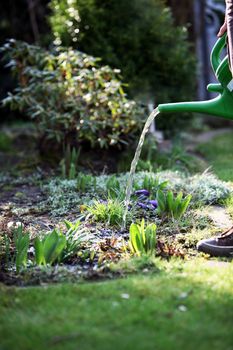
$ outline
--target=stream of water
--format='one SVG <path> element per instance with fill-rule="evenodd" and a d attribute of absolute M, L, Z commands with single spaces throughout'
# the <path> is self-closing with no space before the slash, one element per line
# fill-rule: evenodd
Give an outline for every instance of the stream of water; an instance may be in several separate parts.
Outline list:
<path fill-rule="evenodd" d="M 125 200 L 125 211 L 123 217 L 123 228 L 125 228 L 126 224 L 126 220 L 128 211 L 128 207 L 129 205 L 132 192 L 134 176 L 136 169 L 140 156 L 142 148 L 144 143 L 145 137 L 152 123 L 157 116 L 158 116 L 159 112 L 158 108 L 157 108 L 152 111 L 152 112 L 147 119 L 140 137 L 136 150 L 134 157 L 131 164 L 130 171 L 127 182 Z"/>

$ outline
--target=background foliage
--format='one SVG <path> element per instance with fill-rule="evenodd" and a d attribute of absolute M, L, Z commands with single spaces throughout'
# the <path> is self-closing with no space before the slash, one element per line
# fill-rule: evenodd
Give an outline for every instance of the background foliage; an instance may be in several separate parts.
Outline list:
<path fill-rule="evenodd" d="M 50 11 L 48 7 L 48 0 L 41 0 L 37 1 L 31 0 L 12 0 L 8 1 L 0 1 L 0 11 L 1 15 L 0 20 L 0 46 L 8 39 L 12 38 L 25 41 L 29 43 L 36 42 L 46 46 L 51 40 L 51 32 L 47 18 Z M 7 92 L 15 86 L 15 82 L 12 78 L 8 70 L 2 65 L 0 65 L 1 84 L 0 85 L 0 99 L 4 98 Z M 24 118 L 24 115 L 17 112 L 11 113 L 9 109 L 1 110 L 1 115 L 0 122 L 11 119 L 19 118 Z"/>
<path fill-rule="evenodd" d="M 29 45 L 21 41 L 10 40 L 2 49 L 14 75 L 17 76 L 19 86 L 13 94 L 9 93 L 7 98 L 3 100 L 4 105 L 9 105 L 11 109 L 24 110 L 36 123 L 42 137 L 54 141 L 58 144 L 75 146 L 86 143 L 92 147 L 100 146 L 102 148 L 107 148 L 111 146 L 121 146 L 130 142 L 140 127 L 144 116 L 143 110 L 133 101 L 128 99 L 125 94 L 117 70 L 113 70 L 108 66 L 98 66 L 98 59 L 73 49 L 48 51 L 44 50 L 37 46 Z"/>
<path fill-rule="evenodd" d="M 176 12 L 177 5 L 175 1 L 151 0 L 118 1 L 114 0 L 50 0 L 42 0 L 38 1 L 28 0 L 21 0 L 17 2 L 4 3 L 0 4 L 2 15 L 0 41 L 12 37 L 32 43 L 36 42 L 43 46 L 50 47 L 53 39 L 57 45 L 71 46 L 96 57 L 101 57 L 103 64 L 107 64 L 114 68 L 121 69 L 124 81 L 129 84 L 127 90 L 130 96 L 144 102 L 151 101 L 155 103 L 188 100 L 194 97 L 194 81 L 193 77 L 195 69 L 194 57 L 187 39 L 187 33 L 184 27 L 177 27 L 177 23 L 183 25 L 190 19 L 190 8 L 192 8 L 192 0 L 189 0 L 187 6 L 179 9 L 179 17 Z M 158 120 L 157 125 L 171 135 L 174 131 L 182 129 L 190 124 L 191 118 L 173 116 L 169 115 Z M 3 81 L 0 92 L 1 99 L 15 84 L 7 70 L 0 69 L 3 76 Z M 175 26 L 168 4 L 175 13 Z M 10 116 L 9 110 L 4 110 L 8 121 Z M 12 116 L 18 118 L 18 112 Z"/>
<path fill-rule="evenodd" d="M 137 0 L 133 1 L 115 0 L 51 0 L 52 13 L 50 20 L 55 39 L 55 43 L 74 47 L 97 57 L 101 57 L 104 63 L 121 69 L 124 80 L 128 83 L 129 95 L 147 102 L 151 101 L 155 103 L 189 100 L 194 96 L 194 82 L 193 75 L 195 71 L 195 61 L 187 39 L 187 30 L 183 27 L 178 27 L 173 24 L 171 12 L 165 5 L 165 1 L 157 0 Z M 174 117 L 169 116 L 158 121 L 160 127 L 170 132 L 177 128 L 187 125 L 187 120 L 180 118 L 174 121 Z"/>

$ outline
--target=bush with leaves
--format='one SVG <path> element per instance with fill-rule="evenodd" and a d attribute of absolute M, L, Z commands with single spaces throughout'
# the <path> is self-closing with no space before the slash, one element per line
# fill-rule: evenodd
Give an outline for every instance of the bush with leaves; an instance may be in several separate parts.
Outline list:
<path fill-rule="evenodd" d="M 118 0 L 50 0 L 51 13 L 50 20 L 55 39 L 55 43 L 80 49 L 89 54 L 102 58 L 104 63 L 120 68 L 125 81 L 129 84 L 128 90 L 132 96 L 159 103 L 188 100 L 194 98 L 195 90 L 195 58 L 188 41 L 186 28 L 174 26 L 171 10 L 165 6 L 164 0 L 136 0 L 132 1 Z M 164 118 L 158 118 L 158 125 L 168 132 L 182 128 L 188 125 L 191 119 L 169 115 Z"/>
<path fill-rule="evenodd" d="M 35 122 L 41 135 L 46 139 L 52 140 L 61 145 L 67 147 L 67 145 L 76 146 L 83 143 L 95 147 L 108 148 L 113 145 L 120 148 L 135 138 L 135 134 L 139 131 L 143 117 L 143 109 L 133 101 L 128 99 L 124 92 L 122 83 L 119 78 L 119 72 L 107 66 L 98 66 L 98 59 L 75 50 L 71 49 L 47 51 L 37 46 L 29 45 L 24 42 L 16 41 L 11 39 L 1 49 L 13 73 L 18 79 L 18 88 L 3 100 L 3 105 L 8 105 L 11 109 L 22 110 Z"/>

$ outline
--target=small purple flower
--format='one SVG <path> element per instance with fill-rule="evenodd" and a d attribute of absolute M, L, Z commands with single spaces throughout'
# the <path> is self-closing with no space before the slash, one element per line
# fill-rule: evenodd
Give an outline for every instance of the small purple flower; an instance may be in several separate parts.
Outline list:
<path fill-rule="evenodd" d="M 101 199 L 98 201 L 102 204 L 106 204 L 107 206 L 108 202 L 109 201 Z"/>
<path fill-rule="evenodd" d="M 156 209 L 158 206 L 158 201 L 156 200 L 149 200 L 148 203 L 154 207 Z"/>
<path fill-rule="evenodd" d="M 140 208 L 144 209 L 148 209 L 148 206 L 145 204 L 141 202 L 137 202 L 137 204 Z"/>
<path fill-rule="evenodd" d="M 143 189 L 135 191 L 135 195 L 140 196 L 148 197 L 150 195 L 149 191 L 145 189 Z"/>

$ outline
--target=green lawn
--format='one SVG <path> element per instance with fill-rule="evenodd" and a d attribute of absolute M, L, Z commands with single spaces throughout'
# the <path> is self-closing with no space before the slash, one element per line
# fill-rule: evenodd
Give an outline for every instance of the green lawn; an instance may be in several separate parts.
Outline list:
<path fill-rule="evenodd" d="M 208 350 L 233 349 L 233 335 L 232 331 L 233 317 L 232 307 L 233 303 L 233 264 L 202 260 L 198 259 L 194 262 L 181 262 L 167 263 L 158 261 L 161 271 L 147 276 L 146 274 L 113 281 L 79 284 L 63 284 L 48 286 L 25 288 L 14 288 L 0 287 L 0 350 L 59 349 L 102 350 L 117 349 L 126 350 L 169 349 Z"/>
<path fill-rule="evenodd" d="M 213 172 L 217 174 L 219 178 L 225 181 L 233 181 L 233 133 L 227 133 L 220 136 L 216 137 L 211 141 L 205 144 L 200 145 L 198 148 L 205 157 L 209 163 L 212 167 Z"/>

